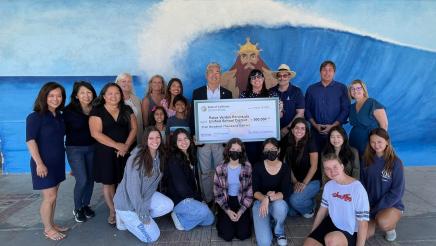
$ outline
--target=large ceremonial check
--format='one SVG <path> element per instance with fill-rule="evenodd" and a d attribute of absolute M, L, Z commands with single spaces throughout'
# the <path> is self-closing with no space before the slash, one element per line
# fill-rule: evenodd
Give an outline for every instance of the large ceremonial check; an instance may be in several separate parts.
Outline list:
<path fill-rule="evenodd" d="M 245 142 L 256 141 L 262 141 L 270 137 L 280 138 L 279 113 L 279 102 L 278 98 L 255 98 L 251 99 L 233 99 L 211 100 L 195 100 L 194 104 L 195 126 L 197 143 L 226 143 L 229 139 L 237 137 Z"/>

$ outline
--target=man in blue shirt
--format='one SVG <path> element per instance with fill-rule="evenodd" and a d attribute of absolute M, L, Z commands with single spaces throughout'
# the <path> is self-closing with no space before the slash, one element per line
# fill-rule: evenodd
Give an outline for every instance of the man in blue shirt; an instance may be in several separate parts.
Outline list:
<path fill-rule="evenodd" d="M 348 96 L 347 87 L 343 84 L 334 80 L 336 68 L 335 64 L 331 61 L 328 60 L 323 62 L 320 67 L 321 81 L 312 85 L 307 89 L 305 97 L 306 107 L 305 113 L 306 119 L 311 123 L 311 133 L 315 140 L 320 151 L 323 149 L 327 141 L 327 135 L 332 127 L 346 123 L 349 114 L 350 100 Z"/>
<path fill-rule="evenodd" d="M 304 97 L 300 88 L 296 86 L 291 84 L 290 80 L 296 76 L 296 72 L 292 71 L 287 64 L 281 64 L 278 69 L 278 71 L 274 74 L 278 81 L 277 85 L 271 88 L 272 91 L 279 96 L 282 107 L 280 121 L 281 135 L 282 139 L 289 131 L 288 128 L 291 124 L 294 118 L 300 117 L 304 117 L 304 112 L 305 104 Z"/>

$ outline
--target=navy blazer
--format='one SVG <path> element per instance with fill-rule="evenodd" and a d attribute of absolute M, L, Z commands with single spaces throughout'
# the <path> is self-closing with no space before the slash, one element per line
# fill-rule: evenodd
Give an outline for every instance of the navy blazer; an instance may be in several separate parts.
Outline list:
<path fill-rule="evenodd" d="M 207 87 L 206 85 L 198 88 L 193 91 L 191 106 L 190 123 L 190 127 L 192 135 L 195 135 L 195 130 L 194 111 L 194 100 L 207 100 Z M 228 90 L 221 86 L 220 87 L 220 99 L 232 99 L 232 92 Z"/>

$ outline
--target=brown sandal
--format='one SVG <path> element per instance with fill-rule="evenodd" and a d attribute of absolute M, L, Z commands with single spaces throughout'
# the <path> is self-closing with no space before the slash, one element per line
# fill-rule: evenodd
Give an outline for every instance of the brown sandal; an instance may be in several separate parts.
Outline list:
<path fill-rule="evenodd" d="M 55 241 L 63 240 L 66 236 L 66 235 L 56 230 L 57 229 L 52 228 L 52 229 L 48 230 L 50 231 L 44 232 L 44 236 L 48 239 Z"/>

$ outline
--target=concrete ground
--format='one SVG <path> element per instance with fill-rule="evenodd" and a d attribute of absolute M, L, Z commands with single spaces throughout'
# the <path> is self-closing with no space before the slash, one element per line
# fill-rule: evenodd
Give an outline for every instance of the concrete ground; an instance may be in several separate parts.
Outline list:
<path fill-rule="evenodd" d="M 61 241 L 55 242 L 45 239 L 42 233 L 43 229 L 39 216 L 40 196 L 39 192 L 32 190 L 31 175 L 5 175 L 0 177 L 0 245 L 4 246 L 13 245 L 22 245 L 31 244 L 32 246 L 43 245 L 138 245 L 143 244 L 127 231 L 119 231 L 106 223 L 107 209 L 103 199 L 100 185 L 96 185 L 91 205 L 96 211 L 96 217 L 84 223 L 76 223 L 73 219 L 72 213 L 73 207 L 73 194 L 74 178 L 69 176 L 66 181 L 61 184 L 57 202 L 55 220 L 59 224 L 71 227 L 67 238 Z M 406 176 L 406 192 L 403 200 L 407 209 L 397 228 L 398 239 L 393 243 L 388 243 L 379 232 L 366 245 L 436 245 L 436 167 L 407 167 L 405 172 Z M 214 226 L 197 228 L 189 232 L 176 231 L 169 215 L 158 219 L 157 222 L 161 230 L 161 238 L 154 244 L 165 245 L 255 245 L 254 235 L 251 240 L 239 241 L 235 240 L 230 243 L 225 242 L 218 237 Z M 286 224 L 286 233 L 289 245 L 302 245 L 304 238 L 310 230 L 313 219 L 296 218 L 288 218 Z"/>

